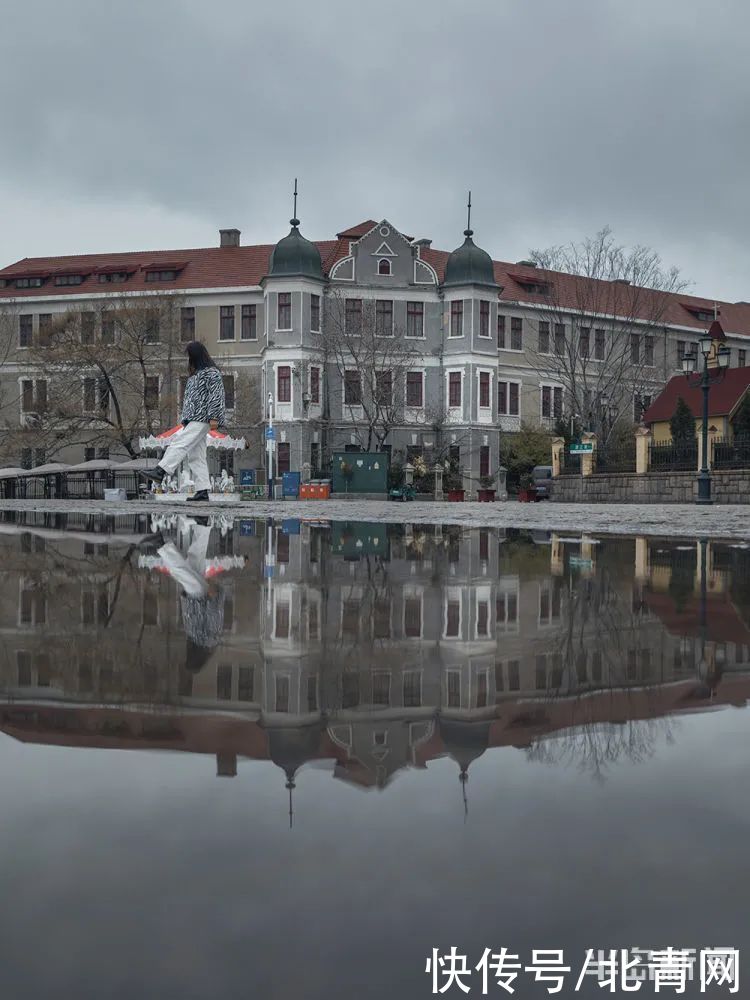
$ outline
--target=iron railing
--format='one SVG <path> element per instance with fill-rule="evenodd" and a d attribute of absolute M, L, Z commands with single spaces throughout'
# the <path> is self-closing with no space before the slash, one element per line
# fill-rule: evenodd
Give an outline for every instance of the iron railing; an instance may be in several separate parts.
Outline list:
<path fill-rule="evenodd" d="M 611 445 L 598 448 L 596 454 L 596 472 L 636 472 L 636 450 L 635 441 L 617 445 Z"/>
<path fill-rule="evenodd" d="M 712 466 L 717 469 L 750 469 L 750 436 L 741 435 L 730 441 L 720 438 L 714 439 Z"/>
<path fill-rule="evenodd" d="M 561 473 L 569 475 L 577 475 L 581 473 L 581 454 L 570 454 L 566 448 L 562 457 L 562 462 Z"/>
<path fill-rule="evenodd" d="M 696 441 L 670 441 L 651 443 L 649 447 L 649 469 L 659 471 L 696 471 L 698 466 L 698 449 Z"/>

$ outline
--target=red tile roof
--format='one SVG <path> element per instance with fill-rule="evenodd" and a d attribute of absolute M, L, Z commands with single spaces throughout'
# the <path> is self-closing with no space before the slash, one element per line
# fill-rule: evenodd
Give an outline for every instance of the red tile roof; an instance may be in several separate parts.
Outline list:
<path fill-rule="evenodd" d="M 112 253 L 24 259 L 0 270 L 0 279 L 16 276 L 48 276 L 52 274 L 80 274 L 85 277 L 81 285 L 57 286 L 51 281 L 39 288 L 18 289 L 11 287 L 0 288 L 0 298 L 67 295 L 106 290 L 98 280 L 98 273 L 121 270 L 132 275 L 124 285 L 106 286 L 107 291 L 155 291 L 161 287 L 181 289 L 245 287 L 258 285 L 267 272 L 273 244 L 268 245 Z M 704 298 L 675 294 L 666 296 L 650 290 L 590 279 L 515 263 L 494 261 L 494 270 L 502 301 L 549 304 L 549 295 L 529 290 L 528 285 L 543 284 L 552 285 L 555 304 L 573 309 L 590 307 L 598 302 L 604 315 L 612 314 L 614 302 L 625 312 L 653 322 L 655 315 L 666 325 L 681 326 L 698 333 L 705 330 L 706 323 L 697 319 L 696 312 L 713 313 L 715 303 Z M 337 234 L 337 239 L 317 241 L 326 275 L 336 262 L 349 254 L 350 242 L 361 238 L 377 224 L 374 220 L 367 220 Z M 750 302 L 717 303 L 725 330 L 729 334 L 750 336 Z M 431 265 L 442 282 L 449 252 L 422 246 L 420 250 L 421 259 Z M 186 262 L 175 281 L 162 283 L 146 282 L 144 268 L 170 270 L 175 261 Z"/>
<path fill-rule="evenodd" d="M 707 598 L 706 619 L 707 639 L 716 642 L 732 642 L 743 645 L 750 644 L 750 631 L 730 596 L 725 593 L 708 593 Z M 701 618 L 699 602 L 697 596 L 691 595 L 679 610 L 676 606 L 673 597 L 668 594 L 648 591 L 645 595 L 645 602 L 650 611 L 657 616 L 670 634 L 678 636 L 701 636 Z"/>
<path fill-rule="evenodd" d="M 359 239 L 371 230 L 378 223 L 374 220 L 367 220 L 359 224 L 343 231 L 337 234 L 338 239 L 343 240 L 355 240 Z"/>
<path fill-rule="evenodd" d="M 702 391 L 698 385 L 688 383 L 688 378 L 684 374 L 672 377 L 661 393 L 646 411 L 642 420 L 647 424 L 669 420 L 675 412 L 678 398 L 682 397 L 696 418 L 700 420 L 702 412 Z M 722 380 L 712 386 L 709 396 L 709 416 L 714 417 L 730 415 L 750 385 L 750 367 L 728 368 Z M 691 383 L 696 382 L 697 376 L 692 376 Z"/>

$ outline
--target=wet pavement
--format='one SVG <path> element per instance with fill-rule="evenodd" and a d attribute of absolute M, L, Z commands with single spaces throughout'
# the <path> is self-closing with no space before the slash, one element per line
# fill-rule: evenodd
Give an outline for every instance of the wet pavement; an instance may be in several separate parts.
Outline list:
<path fill-rule="evenodd" d="M 150 514 L 164 511 L 189 513 L 188 507 L 205 515 L 221 510 L 235 517 L 267 517 L 338 521 L 356 518 L 399 524 L 405 521 L 434 524 L 459 524 L 467 527 L 524 528 L 538 530 L 578 531 L 582 529 L 603 534 L 641 533 L 651 536 L 678 536 L 682 535 L 750 539 L 750 505 L 643 504 L 604 504 L 520 503 L 516 501 L 480 502 L 401 502 L 353 499 L 334 494 L 329 501 L 242 501 L 217 497 L 209 503 L 197 505 L 169 497 L 114 502 L 70 500 L 0 500 L 0 513 L 16 511 L 67 514 L 73 516 L 98 514 L 104 517 L 132 517 L 135 513 Z"/>
<path fill-rule="evenodd" d="M 232 512 L 144 514 L 4 512 L 0 516 L 0 770 L 3 786 L 0 944 L 5 996 L 366 997 L 482 996 L 484 949 L 519 955 L 512 996 L 546 997 L 552 980 L 536 981 L 533 949 L 562 951 L 563 996 L 605 996 L 592 974 L 579 979 L 588 949 L 627 949 L 653 971 L 639 995 L 656 995 L 659 949 L 695 949 L 685 995 L 701 995 L 701 950 L 732 947 L 746 949 L 745 895 L 750 807 L 746 798 L 750 691 L 750 544 L 729 538 L 620 536 L 458 525 L 232 517 Z M 451 947 L 469 971 L 451 982 Z M 487 995 L 509 997 L 490 970 Z M 730 996 L 729 985 L 710 984 L 703 996 Z"/>

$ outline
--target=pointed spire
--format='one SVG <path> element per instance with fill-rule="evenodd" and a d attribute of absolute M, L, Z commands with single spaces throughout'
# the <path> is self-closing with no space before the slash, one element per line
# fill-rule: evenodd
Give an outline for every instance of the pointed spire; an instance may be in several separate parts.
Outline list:
<path fill-rule="evenodd" d="M 464 234 L 468 239 L 473 235 L 473 231 L 471 228 L 471 190 L 468 194 L 467 217 L 467 227 L 465 231 L 464 230 Z"/>
<path fill-rule="evenodd" d="M 297 199 L 298 195 L 297 182 L 297 177 L 294 180 L 293 205 L 293 217 L 290 221 L 290 224 L 295 228 L 299 226 L 300 222 L 297 216 Z"/>
<path fill-rule="evenodd" d="M 289 794 L 289 828 L 292 829 L 293 825 L 293 791 L 296 785 L 292 774 L 288 775 L 288 779 L 285 786 L 288 790 Z"/>

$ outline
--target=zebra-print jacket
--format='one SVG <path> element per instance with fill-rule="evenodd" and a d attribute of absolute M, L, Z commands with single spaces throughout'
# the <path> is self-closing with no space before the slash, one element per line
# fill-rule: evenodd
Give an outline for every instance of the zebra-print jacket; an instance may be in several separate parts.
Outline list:
<path fill-rule="evenodd" d="M 188 378 L 184 394 L 182 412 L 182 424 L 193 422 L 207 423 L 215 419 L 221 426 L 225 421 L 225 395 L 222 377 L 216 367 L 203 368 Z"/>

